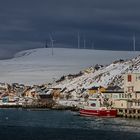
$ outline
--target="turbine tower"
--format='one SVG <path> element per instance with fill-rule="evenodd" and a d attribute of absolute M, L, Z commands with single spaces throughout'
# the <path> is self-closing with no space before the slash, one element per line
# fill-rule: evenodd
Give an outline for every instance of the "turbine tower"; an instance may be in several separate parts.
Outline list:
<path fill-rule="evenodd" d="M 45 48 L 48 48 L 48 40 L 46 40 L 45 43 Z"/>
<path fill-rule="evenodd" d="M 92 49 L 95 49 L 94 40 L 92 43 Z"/>
<path fill-rule="evenodd" d="M 80 49 L 80 35 L 78 31 L 78 43 L 77 41 L 78 45 L 78 49 Z"/>
<path fill-rule="evenodd" d="M 53 40 L 52 35 L 51 37 L 51 33 L 49 36 L 50 38 L 50 42 L 52 50 L 52 57 L 54 54 L 54 50 L 53 52 L 54 45 L 54 41 L 56 40 Z"/>
<path fill-rule="evenodd" d="M 136 42 L 135 33 L 133 36 L 133 51 L 136 51 Z"/>
<path fill-rule="evenodd" d="M 84 45 L 84 49 L 86 49 L 86 40 L 84 36 L 84 43 L 83 41 Z"/>

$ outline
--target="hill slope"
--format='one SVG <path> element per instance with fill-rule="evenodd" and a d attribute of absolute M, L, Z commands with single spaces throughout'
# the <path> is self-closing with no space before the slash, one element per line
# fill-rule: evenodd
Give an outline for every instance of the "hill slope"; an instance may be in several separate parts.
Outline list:
<path fill-rule="evenodd" d="M 139 52 L 116 51 L 91 50 L 77 49 L 73 49 L 55 48 L 54 50 L 54 54 L 52 57 L 51 52 L 51 48 L 42 48 L 40 49 L 36 49 L 24 51 L 20 52 L 15 55 L 15 58 L 7 60 L 1 60 L 0 63 L 0 82 L 4 82 L 13 83 L 15 82 L 27 84 L 41 84 L 47 82 L 51 82 L 55 79 L 57 79 L 64 75 L 75 73 L 76 73 L 90 66 L 92 66 L 96 64 L 109 64 L 116 60 L 121 59 L 129 59 L 139 55 Z"/>
<path fill-rule="evenodd" d="M 113 86 L 118 86 L 122 88 L 123 88 L 123 75 L 126 73 L 132 72 L 135 73 L 140 73 L 140 56 L 130 60 L 122 61 L 124 60 L 116 61 L 115 61 L 111 64 L 107 66 L 102 67 L 98 66 L 98 70 L 97 67 L 91 67 L 83 71 L 82 74 L 76 75 L 75 74 L 73 78 L 71 75 L 66 76 L 63 80 L 62 80 L 55 85 L 55 87 L 65 89 L 65 92 L 74 94 L 77 93 L 82 93 L 81 90 L 84 89 L 88 89 L 95 86 L 102 86 L 108 88 L 106 87 Z"/>

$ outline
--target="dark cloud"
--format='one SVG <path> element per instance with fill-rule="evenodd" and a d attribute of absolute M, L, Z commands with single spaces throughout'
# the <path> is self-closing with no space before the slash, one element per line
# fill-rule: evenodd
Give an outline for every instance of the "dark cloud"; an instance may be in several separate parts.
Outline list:
<path fill-rule="evenodd" d="M 119 0 L 115 1 L 111 0 L 23 0 L 0 0 L 1 4 L 0 5 L 0 58 L 4 58 L 13 57 L 14 53 L 21 50 L 31 48 L 42 47 L 46 39 L 49 39 L 50 32 L 55 40 L 55 47 L 61 46 L 72 47 L 77 47 L 77 32 L 80 32 L 81 38 L 81 47 L 83 47 L 83 39 L 85 36 L 87 44 L 87 48 L 91 48 L 94 41 L 94 47 L 97 49 L 132 50 L 132 37 L 135 32 L 136 36 L 136 42 L 137 50 L 140 50 L 139 44 L 140 34 L 140 0 Z"/>

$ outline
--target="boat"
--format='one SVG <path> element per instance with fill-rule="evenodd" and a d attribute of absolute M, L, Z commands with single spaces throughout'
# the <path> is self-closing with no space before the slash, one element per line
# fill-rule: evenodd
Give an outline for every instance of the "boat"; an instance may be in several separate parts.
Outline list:
<path fill-rule="evenodd" d="M 89 98 L 87 104 L 82 107 L 79 112 L 81 116 L 90 116 L 105 117 L 116 117 L 117 115 L 117 110 L 110 107 L 106 107 L 106 106 L 102 104 L 102 100 L 99 98 Z"/>

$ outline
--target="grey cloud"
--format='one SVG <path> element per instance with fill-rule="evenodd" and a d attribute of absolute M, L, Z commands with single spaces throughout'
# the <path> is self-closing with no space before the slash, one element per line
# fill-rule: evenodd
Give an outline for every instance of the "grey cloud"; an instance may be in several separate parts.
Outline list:
<path fill-rule="evenodd" d="M 60 45 L 70 47 L 76 47 L 77 40 L 77 32 L 80 31 L 81 38 L 86 37 L 87 46 L 90 48 L 93 41 L 95 42 L 96 49 L 111 49 L 120 50 L 118 49 L 127 50 L 131 50 L 132 40 L 132 36 L 135 31 L 136 35 L 137 44 L 137 50 L 140 50 L 139 44 L 140 34 L 140 0 L 119 0 L 115 1 L 111 0 L 23 0 L 0 0 L 0 47 L 0 58 L 5 58 L 13 56 L 15 52 L 25 49 L 38 47 L 42 47 L 46 39 L 49 39 L 48 34 L 52 33 L 56 41 L 56 47 Z M 3 57 L 3 53 L 5 56 Z M 82 45 L 82 39 L 81 42 Z"/>

